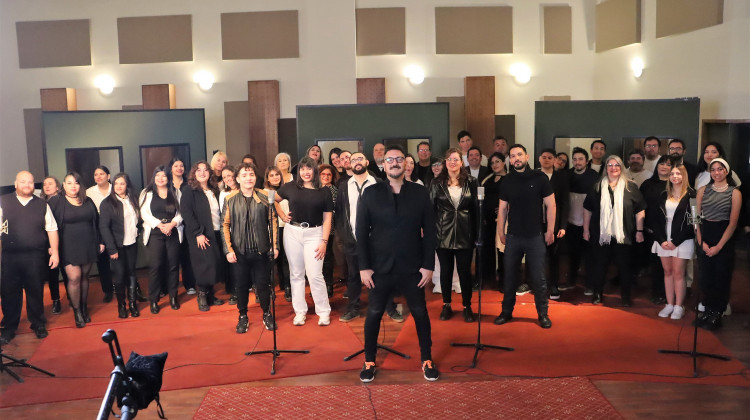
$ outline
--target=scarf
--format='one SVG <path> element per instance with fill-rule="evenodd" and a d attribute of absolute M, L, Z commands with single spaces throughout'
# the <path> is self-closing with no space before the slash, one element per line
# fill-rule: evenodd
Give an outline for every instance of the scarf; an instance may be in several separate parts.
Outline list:
<path fill-rule="evenodd" d="M 624 243 L 625 237 L 623 222 L 623 204 L 624 190 L 626 183 L 625 179 L 621 175 L 614 189 L 614 207 L 610 198 L 608 178 L 605 176 L 600 183 L 601 196 L 600 201 L 600 232 L 599 245 L 605 245 L 610 243 L 612 236 L 616 237 L 616 242 L 620 244 Z"/>

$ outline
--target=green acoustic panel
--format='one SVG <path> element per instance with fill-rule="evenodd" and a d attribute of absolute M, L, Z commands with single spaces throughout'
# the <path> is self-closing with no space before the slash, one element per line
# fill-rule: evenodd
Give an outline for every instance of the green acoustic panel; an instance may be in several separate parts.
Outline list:
<path fill-rule="evenodd" d="M 123 170 L 129 174 L 135 188 L 140 188 L 143 184 L 141 169 L 140 146 L 153 145 L 190 144 L 190 161 L 186 165 L 206 158 L 206 147 L 205 114 L 203 109 L 182 109 L 176 110 L 122 111 L 89 111 L 43 112 L 42 118 L 46 167 L 47 174 L 62 178 L 66 172 L 66 148 L 89 148 L 122 147 Z"/>
<path fill-rule="evenodd" d="M 363 139 L 362 149 L 369 158 L 374 145 L 384 139 L 403 138 L 430 138 L 434 156 L 448 148 L 449 140 L 449 104 L 445 102 L 430 103 L 369 104 L 349 105 L 297 106 L 297 150 L 299 156 L 304 156 L 305 151 L 318 140 L 349 139 Z"/>

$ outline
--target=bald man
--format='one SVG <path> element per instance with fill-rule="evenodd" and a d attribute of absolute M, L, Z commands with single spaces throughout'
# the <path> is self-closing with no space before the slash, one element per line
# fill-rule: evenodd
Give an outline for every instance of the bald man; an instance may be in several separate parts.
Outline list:
<path fill-rule="evenodd" d="M 44 313 L 43 290 L 47 267 L 56 268 L 59 263 L 57 225 L 51 210 L 45 201 L 33 195 L 34 187 L 34 177 L 29 171 L 22 171 L 17 174 L 15 182 L 15 194 L 10 194 L 0 197 L 0 218 L 3 228 L 0 237 L 0 246 L 2 250 L 2 282 L 0 282 L 0 295 L 3 317 L 0 323 L 0 341 L 4 344 L 9 343 L 14 337 L 19 324 L 23 301 L 23 292 L 26 292 L 26 309 L 31 328 L 40 340 L 48 335 Z"/>

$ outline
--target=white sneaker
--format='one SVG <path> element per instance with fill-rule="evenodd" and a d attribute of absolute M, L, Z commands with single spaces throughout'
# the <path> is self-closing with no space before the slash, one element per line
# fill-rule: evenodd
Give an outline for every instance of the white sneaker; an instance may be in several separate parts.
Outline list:
<path fill-rule="evenodd" d="M 675 310 L 675 306 L 670 304 L 667 304 L 658 314 L 659 317 L 666 318 L 670 316 L 673 312 Z"/>
<path fill-rule="evenodd" d="M 328 326 L 330 323 L 330 315 L 320 315 L 319 318 L 318 325 L 321 326 Z"/>
<path fill-rule="evenodd" d="M 728 302 L 726 309 L 723 314 L 723 316 L 730 316 L 732 314 L 731 307 Z"/>
<path fill-rule="evenodd" d="M 698 307 L 698 311 L 701 312 L 705 312 L 705 306 L 701 303 L 703 302 L 699 302 Z"/>
<path fill-rule="evenodd" d="M 301 326 L 305 324 L 306 316 L 304 313 L 299 313 L 297 314 L 296 314 L 293 320 L 293 325 L 297 326 Z"/>
<path fill-rule="evenodd" d="M 674 309 L 671 315 L 671 319 L 676 320 L 682 319 L 685 313 L 685 310 L 683 306 L 674 306 Z"/>

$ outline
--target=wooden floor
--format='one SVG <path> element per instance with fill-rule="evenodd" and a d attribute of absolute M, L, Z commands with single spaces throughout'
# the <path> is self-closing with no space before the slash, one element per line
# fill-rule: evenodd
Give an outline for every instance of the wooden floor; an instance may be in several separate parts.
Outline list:
<path fill-rule="evenodd" d="M 694 419 L 747 419 L 750 408 L 750 388 L 702 385 L 645 382 L 604 381 L 591 377 L 592 382 L 625 418 L 671 419 L 675 418 Z M 0 419 L 78 419 L 94 417 L 101 403 L 99 399 L 84 400 L 0 409 Z M 725 318 L 724 328 L 715 334 L 746 367 L 750 367 L 750 302 L 733 302 L 734 314 Z M 161 392 L 161 400 L 168 419 L 191 419 L 194 415 L 209 388 L 202 388 Z M 275 379 L 239 384 L 234 386 L 359 385 L 357 370 L 301 377 Z M 738 254 L 738 262 L 733 285 L 733 296 L 748 296 L 750 291 L 750 277 L 747 261 L 744 252 Z M 374 384 L 424 383 L 420 373 L 380 370 Z M 19 357 L 31 357 L 40 342 L 30 334 L 21 334 L 13 342 L 13 354 Z M 440 380 L 454 382 L 505 379 L 489 375 L 462 374 L 442 371 Z M 387 321 L 389 333 L 383 342 L 387 345 L 392 344 L 402 325 Z M 351 324 L 356 335 L 363 340 L 363 321 L 361 317 Z M 659 308 L 651 305 L 631 309 L 635 312 L 655 315 Z M 1 375 L 0 380 L 0 394 L 14 381 L 7 375 Z M 153 404 L 140 414 L 141 418 L 157 418 Z M 553 350 L 546 361 L 540 359 L 539 363 L 564 363 L 564 360 L 556 360 Z M 686 375 L 692 374 L 689 359 L 682 359 L 679 363 L 685 363 Z M 351 363 L 359 365 L 363 361 L 360 357 Z M 750 383 L 750 369 L 745 375 Z M 281 357 L 303 357 L 295 354 Z"/>

